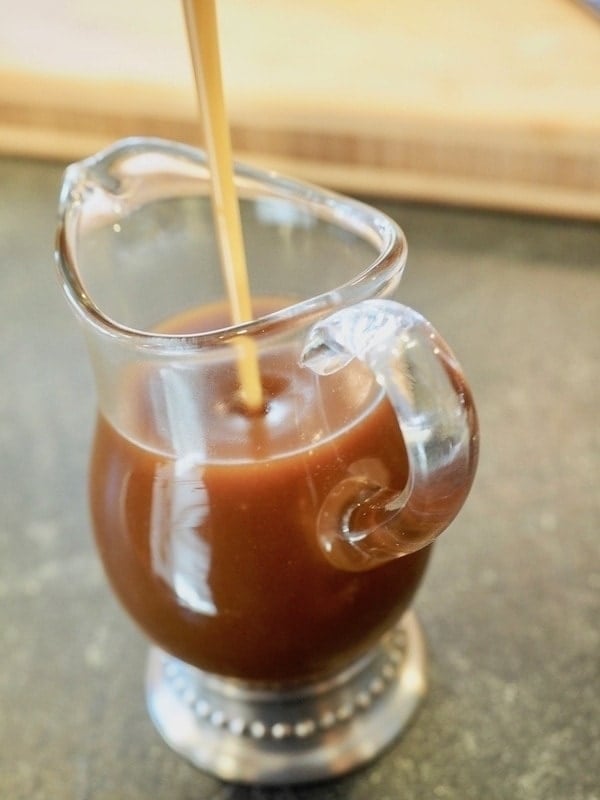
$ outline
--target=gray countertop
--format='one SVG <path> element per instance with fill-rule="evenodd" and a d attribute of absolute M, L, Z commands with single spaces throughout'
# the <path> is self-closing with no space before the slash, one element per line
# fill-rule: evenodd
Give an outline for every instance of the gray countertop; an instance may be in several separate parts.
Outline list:
<path fill-rule="evenodd" d="M 164 746 L 146 716 L 142 683 L 147 644 L 118 606 L 105 581 L 91 541 L 85 498 L 88 447 L 94 416 L 94 390 L 82 338 L 58 287 L 53 270 L 52 247 L 62 164 L 0 160 L 0 445 L 2 480 L 0 499 L 0 797 L 4 800 L 137 800 L 145 797 L 178 800 L 363 800 L 423 799 L 598 800 L 600 796 L 600 562 L 598 532 L 600 525 L 600 227 L 571 221 L 545 220 L 378 202 L 402 224 L 409 239 L 409 266 L 399 295 L 429 317 L 451 342 L 471 380 L 481 417 L 482 449 L 479 474 L 467 506 L 439 544 L 415 605 L 427 635 L 430 663 L 430 692 L 413 724 L 393 748 L 373 764 L 340 781 L 299 789 L 249 789 L 223 784 L 189 766 Z"/>

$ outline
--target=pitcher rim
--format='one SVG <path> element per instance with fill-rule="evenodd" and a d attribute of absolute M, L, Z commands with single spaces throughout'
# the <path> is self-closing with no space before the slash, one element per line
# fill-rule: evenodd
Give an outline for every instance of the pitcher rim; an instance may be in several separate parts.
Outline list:
<path fill-rule="evenodd" d="M 69 164 L 63 174 L 60 196 L 59 217 L 55 239 L 55 262 L 63 291 L 79 316 L 103 334 L 124 339 L 141 348 L 169 352 L 205 348 L 230 343 L 239 336 L 263 337 L 300 324 L 305 324 L 337 309 L 368 299 L 387 295 L 395 289 L 402 275 L 407 260 L 407 242 L 401 227 L 384 212 L 354 198 L 278 172 L 236 161 L 233 166 L 236 180 L 244 180 L 270 189 L 272 196 L 290 201 L 321 219 L 345 228 L 377 248 L 377 255 L 361 270 L 340 286 L 291 304 L 268 314 L 208 331 L 179 334 L 152 331 L 126 325 L 105 314 L 88 295 L 78 270 L 74 244 L 70 239 L 71 217 L 78 207 L 77 200 L 84 178 L 92 171 L 125 156 L 143 152 L 174 156 L 209 170 L 206 153 L 200 148 L 174 141 L 155 137 L 134 136 L 118 140 L 96 153 Z"/>

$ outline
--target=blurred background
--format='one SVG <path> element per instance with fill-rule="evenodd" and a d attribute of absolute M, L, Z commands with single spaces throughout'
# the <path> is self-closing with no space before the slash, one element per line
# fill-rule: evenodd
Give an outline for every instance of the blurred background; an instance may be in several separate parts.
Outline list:
<path fill-rule="evenodd" d="M 223 67 L 235 149 L 240 160 L 259 162 L 316 182 L 352 192 L 599 219 L 600 208 L 600 18 L 576 0 L 535 0 L 499 2 L 376 0 L 304 0 L 300 4 L 273 0 L 220 0 L 219 7 Z M 21 10 L 7 3 L 0 30 L 0 153 L 73 159 L 95 151 L 113 139 L 132 134 L 155 135 L 198 143 L 198 117 L 180 4 L 161 0 L 128 0 L 114 4 L 95 0 L 30 0 Z"/>

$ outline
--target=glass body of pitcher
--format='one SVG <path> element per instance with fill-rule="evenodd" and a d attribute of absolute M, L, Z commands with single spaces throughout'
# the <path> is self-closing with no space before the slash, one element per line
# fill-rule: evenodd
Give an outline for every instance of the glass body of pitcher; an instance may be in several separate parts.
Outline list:
<path fill-rule="evenodd" d="M 231 325 L 210 204 L 210 175 L 201 151 L 161 140 L 129 139 L 67 169 L 62 190 L 57 253 L 61 281 L 86 337 L 97 386 L 98 418 L 91 458 L 89 493 L 95 540 L 110 583 L 125 609 L 152 641 L 147 677 L 147 705 L 156 727 L 175 750 L 221 778 L 250 783 L 295 783 L 338 775 L 372 758 L 400 732 L 425 692 L 425 658 L 419 626 L 409 608 L 430 556 L 430 543 L 454 519 L 470 489 L 477 462 L 477 419 L 469 387 L 451 351 L 430 324 L 416 312 L 386 298 L 396 288 L 406 261 L 406 244 L 399 227 L 381 212 L 352 200 L 266 172 L 239 166 L 236 176 L 253 300 L 253 320 Z M 239 360 L 249 354 L 239 343 L 252 341 L 263 391 L 261 408 L 247 409 L 241 394 Z"/>

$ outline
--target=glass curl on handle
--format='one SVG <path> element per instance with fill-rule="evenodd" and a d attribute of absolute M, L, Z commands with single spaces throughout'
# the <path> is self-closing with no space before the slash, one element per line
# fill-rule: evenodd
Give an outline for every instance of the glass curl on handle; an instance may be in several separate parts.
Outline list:
<path fill-rule="evenodd" d="M 407 452 L 408 478 L 402 491 L 394 490 L 364 475 L 349 475 L 332 489 L 322 506 L 318 521 L 318 533 L 321 545 L 328 559 L 340 569 L 360 571 L 374 567 L 427 546 L 448 527 L 461 508 L 470 490 L 477 466 L 479 437 L 478 420 L 471 393 L 458 361 L 446 343 L 429 322 L 413 309 L 390 300 L 371 299 L 338 311 L 316 324 L 309 333 L 302 356 L 302 363 L 319 375 L 335 373 L 356 358 L 369 366 L 384 389 L 396 413 Z"/>

